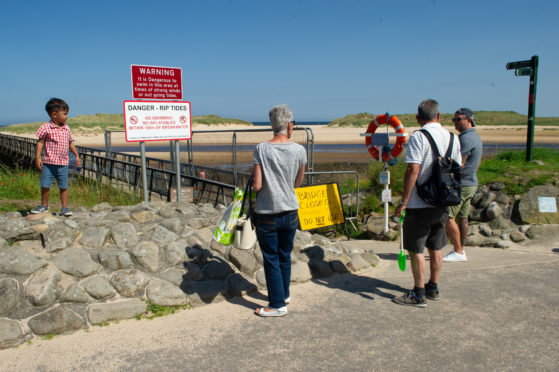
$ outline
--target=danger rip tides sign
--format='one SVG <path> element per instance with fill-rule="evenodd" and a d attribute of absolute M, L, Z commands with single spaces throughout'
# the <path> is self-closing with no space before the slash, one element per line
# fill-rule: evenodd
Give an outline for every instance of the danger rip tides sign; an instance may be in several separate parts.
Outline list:
<path fill-rule="evenodd" d="M 181 100 L 183 96 L 182 93 L 182 73 L 180 68 L 167 67 L 131 65 L 132 83 L 132 91 L 134 99 L 156 99 Z"/>
<path fill-rule="evenodd" d="M 190 102 L 147 101 L 133 101 L 124 101 L 125 138 L 127 142 L 170 140 L 186 140 L 191 139 L 192 135 L 191 126 L 191 113 Z"/>

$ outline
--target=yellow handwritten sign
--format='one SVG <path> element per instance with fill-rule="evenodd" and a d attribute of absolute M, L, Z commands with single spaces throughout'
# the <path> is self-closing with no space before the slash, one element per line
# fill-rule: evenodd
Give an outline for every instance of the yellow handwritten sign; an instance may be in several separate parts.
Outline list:
<path fill-rule="evenodd" d="M 294 188 L 299 202 L 299 209 L 298 213 L 302 231 L 344 223 L 345 221 L 337 183 Z"/>

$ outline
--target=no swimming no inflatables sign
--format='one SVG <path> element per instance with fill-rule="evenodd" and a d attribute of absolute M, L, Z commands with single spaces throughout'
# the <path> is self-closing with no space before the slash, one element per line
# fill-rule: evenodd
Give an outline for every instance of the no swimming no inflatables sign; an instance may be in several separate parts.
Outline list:
<path fill-rule="evenodd" d="M 302 231 L 344 223 L 345 219 L 339 193 L 338 186 L 335 182 L 331 184 L 326 184 L 295 188 L 295 190 L 299 203 L 299 209 L 298 214 Z"/>
<path fill-rule="evenodd" d="M 172 140 L 186 140 L 191 139 L 192 135 L 191 126 L 191 117 L 190 102 L 146 101 L 124 101 L 125 138 L 127 142 L 151 141 Z"/>

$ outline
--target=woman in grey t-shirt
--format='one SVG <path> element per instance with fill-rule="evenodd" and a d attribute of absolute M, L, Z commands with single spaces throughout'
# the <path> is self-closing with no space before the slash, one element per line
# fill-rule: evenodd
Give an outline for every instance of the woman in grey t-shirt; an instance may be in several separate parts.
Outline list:
<path fill-rule="evenodd" d="M 289 289 L 291 270 L 291 254 L 294 239 L 298 224 L 298 211 L 299 206 L 294 187 L 300 186 L 303 180 L 305 167 L 307 161 L 304 147 L 290 140 L 295 124 L 291 110 L 285 105 L 272 107 L 269 113 L 270 121 L 274 135 L 272 140 L 258 144 L 254 152 L 253 190 L 259 192 L 256 204 L 254 221 L 257 236 L 263 257 L 269 304 L 265 307 L 256 309 L 255 313 L 260 316 L 283 316 L 287 314 L 287 305 L 290 301 Z"/>

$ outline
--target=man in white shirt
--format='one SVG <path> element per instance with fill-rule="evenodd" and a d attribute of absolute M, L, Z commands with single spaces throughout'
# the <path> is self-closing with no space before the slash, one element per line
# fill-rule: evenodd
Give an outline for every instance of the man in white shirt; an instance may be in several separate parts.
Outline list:
<path fill-rule="evenodd" d="M 401 216 L 403 211 L 406 211 L 404 220 L 403 233 L 404 247 L 409 253 L 414 281 L 414 288 L 403 295 L 394 297 L 393 301 L 398 304 L 419 307 L 426 307 L 426 298 L 436 301 L 439 297 L 438 281 L 443 262 L 442 249 L 447 243 L 447 238 L 445 227 L 448 216 L 448 211 L 446 207 L 435 207 L 424 202 L 417 193 L 415 185 L 417 181 L 420 185 L 429 178 L 432 172 L 434 155 L 429 142 L 425 135 L 419 131 L 415 131 L 410 137 L 405 159 L 407 167 L 404 177 L 404 188 L 401 202 L 395 211 L 395 216 Z M 437 145 L 440 154 L 445 154 L 450 142 L 451 133 L 440 126 L 440 113 L 438 101 L 427 99 L 420 103 L 416 118 L 421 127 L 429 132 Z M 461 160 L 459 140 L 455 138 L 452 151 L 452 159 L 460 164 Z M 429 282 L 425 284 L 426 263 L 424 253 L 425 246 L 428 250 L 430 259 L 430 277 Z"/>

